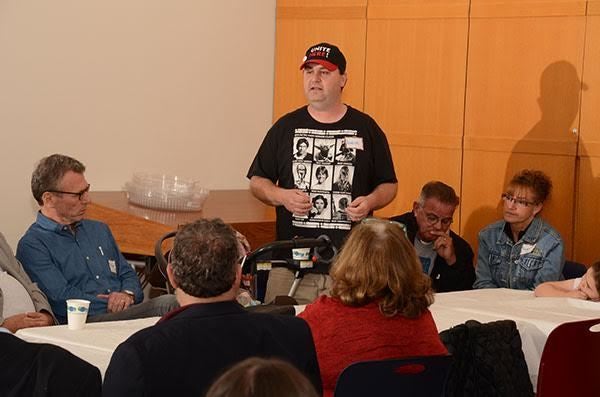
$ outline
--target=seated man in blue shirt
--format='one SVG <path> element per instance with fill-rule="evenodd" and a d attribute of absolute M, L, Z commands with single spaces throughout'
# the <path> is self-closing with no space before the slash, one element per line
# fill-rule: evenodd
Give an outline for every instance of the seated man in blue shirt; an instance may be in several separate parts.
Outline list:
<path fill-rule="evenodd" d="M 167 295 L 142 303 L 143 293 L 136 273 L 122 255 L 107 225 L 97 221 L 83 219 L 89 202 L 89 185 L 84 176 L 85 166 L 77 160 L 64 155 L 54 154 L 41 160 L 33 173 L 31 183 L 33 196 L 41 207 L 37 218 L 18 243 L 17 256 L 32 280 L 37 283 L 47 296 L 56 317 L 63 324 L 66 320 L 66 300 L 74 298 L 90 300 L 88 322 L 120 320 L 162 315 L 178 305 L 173 295 Z"/>
<path fill-rule="evenodd" d="M 513 177 L 506 190 L 501 196 L 503 203 L 503 219 L 486 227 L 479 232 L 479 247 L 474 288 L 506 288 L 532 290 L 543 282 L 561 280 L 564 263 L 564 245 L 560 234 L 539 216 L 544 203 L 550 194 L 552 186 L 550 178 L 541 171 L 533 170 L 522 170 Z"/>

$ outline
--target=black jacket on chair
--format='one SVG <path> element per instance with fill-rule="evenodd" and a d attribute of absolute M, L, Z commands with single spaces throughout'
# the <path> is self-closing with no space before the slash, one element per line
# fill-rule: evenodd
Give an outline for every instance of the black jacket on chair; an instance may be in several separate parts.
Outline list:
<path fill-rule="evenodd" d="M 115 350 L 105 375 L 103 395 L 108 397 L 129 396 L 202 396 L 221 373 L 238 362 L 250 357 L 275 357 L 290 362 L 306 375 L 318 391 L 322 390 L 319 368 L 311 332 L 307 323 L 298 317 L 249 312 L 234 301 L 184 306 L 155 325 L 137 332 L 124 342 Z"/>
<path fill-rule="evenodd" d="M 0 396 L 9 397 L 31 396 L 36 397 L 60 397 L 64 396 L 77 397 L 90 397 L 101 396 L 101 376 L 98 368 L 75 356 L 61 347 L 49 344 L 28 343 L 9 333 L 0 332 Z"/>
<path fill-rule="evenodd" d="M 440 338 L 454 358 L 454 362 L 449 375 L 446 392 L 447 397 L 461 396 L 510 397 L 533 397 L 534 393 L 527 366 L 521 347 L 521 339 L 514 320 L 503 320 L 483 324 L 473 320 L 469 320 L 464 324 L 458 325 L 440 333 Z"/>
<path fill-rule="evenodd" d="M 450 230 L 450 235 L 454 246 L 456 258 L 456 263 L 451 266 L 446 262 L 444 258 L 437 256 L 434 262 L 434 266 L 431 273 L 432 285 L 436 292 L 444 292 L 464 290 L 471 290 L 475 279 L 475 271 L 473 263 L 474 254 L 469 244 L 454 232 Z M 408 212 L 403 214 L 389 219 L 406 225 L 409 241 L 413 244 L 418 230 L 418 225 L 413 212 Z"/>

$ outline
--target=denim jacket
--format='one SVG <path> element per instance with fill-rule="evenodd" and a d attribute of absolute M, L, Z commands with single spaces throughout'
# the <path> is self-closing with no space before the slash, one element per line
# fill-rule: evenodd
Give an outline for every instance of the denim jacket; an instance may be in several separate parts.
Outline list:
<path fill-rule="evenodd" d="M 564 244 L 558 232 L 540 218 L 535 217 L 529 227 L 519 241 L 515 243 L 504 231 L 505 221 L 496 222 L 482 229 L 479 234 L 479 244 L 478 261 L 476 269 L 476 279 L 473 288 L 506 288 L 532 290 L 542 282 L 562 280 L 562 271 L 564 264 Z"/>

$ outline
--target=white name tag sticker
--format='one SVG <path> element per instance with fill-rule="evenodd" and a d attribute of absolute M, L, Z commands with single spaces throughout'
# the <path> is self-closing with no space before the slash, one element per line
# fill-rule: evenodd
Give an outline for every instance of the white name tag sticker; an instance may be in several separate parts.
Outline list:
<path fill-rule="evenodd" d="M 522 255 L 530 253 L 535 249 L 535 244 L 523 244 L 521 250 L 520 255 Z"/>
<path fill-rule="evenodd" d="M 260 262 L 256 264 L 257 268 L 257 270 L 271 270 L 272 266 L 271 262 Z"/>
<path fill-rule="evenodd" d="M 363 141 L 364 140 L 360 137 L 346 137 L 345 140 L 346 147 L 349 149 L 364 150 Z"/>
<path fill-rule="evenodd" d="M 305 268 L 313 268 L 314 263 L 310 260 L 304 261 L 304 260 L 299 262 L 300 268 L 304 269 Z"/>
<path fill-rule="evenodd" d="M 117 269 L 116 262 L 113 260 L 108 260 L 108 263 L 110 271 L 114 274 L 118 273 L 117 272 Z"/>

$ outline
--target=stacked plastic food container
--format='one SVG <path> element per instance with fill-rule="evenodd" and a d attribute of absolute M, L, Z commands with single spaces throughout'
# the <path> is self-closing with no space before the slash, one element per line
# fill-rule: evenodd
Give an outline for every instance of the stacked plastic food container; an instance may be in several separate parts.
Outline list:
<path fill-rule="evenodd" d="M 210 191 L 201 187 L 198 181 L 184 179 L 176 176 L 148 174 L 139 172 L 134 174 L 132 180 L 126 184 L 126 189 L 128 193 L 128 198 L 131 203 L 145 207 L 164 210 L 175 211 L 200 211 Z"/>

